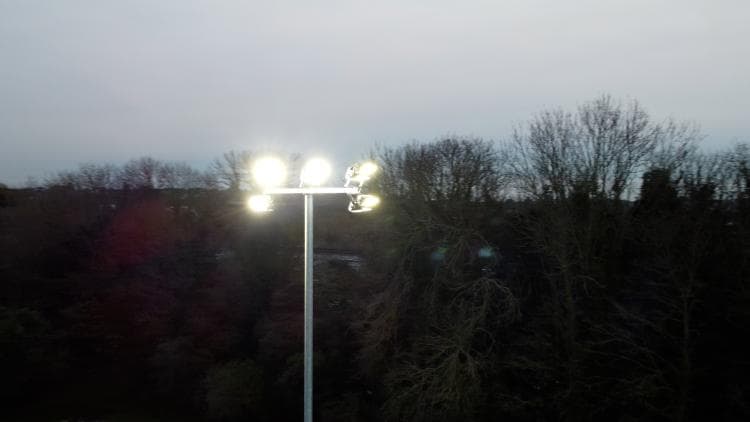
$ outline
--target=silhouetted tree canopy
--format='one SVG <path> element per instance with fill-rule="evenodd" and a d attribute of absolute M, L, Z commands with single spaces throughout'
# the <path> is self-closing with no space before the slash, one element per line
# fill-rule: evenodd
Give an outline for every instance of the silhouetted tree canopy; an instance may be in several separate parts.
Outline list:
<path fill-rule="evenodd" d="M 601 96 L 571 111 L 555 109 L 538 113 L 503 142 L 455 136 L 376 149 L 372 156 L 382 167 L 370 190 L 383 196 L 382 206 L 369 214 L 347 214 L 345 197 L 316 199 L 315 409 L 317 421 L 556 421 L 609 420 L 686 421 L 750 419 L 748 367 L 750 323 L 750 148 L 744 143 L 726 151 L 702 152 L 696 125 L 653 119 L 640 104 Z M 2 420 L 298 420 L 302 413 L 302 202 L 280 198 L 275 212 L 258 218 L 244 209 L 252 153 L 229 151 L 202 172 L 182 163 L 141 156 L 122 165 L 87 163 L 49 177 L 39 189 L 15 189 L 0 184 L 0 357 Z M 300 156 L 291 156 L 293 175 Z"/>

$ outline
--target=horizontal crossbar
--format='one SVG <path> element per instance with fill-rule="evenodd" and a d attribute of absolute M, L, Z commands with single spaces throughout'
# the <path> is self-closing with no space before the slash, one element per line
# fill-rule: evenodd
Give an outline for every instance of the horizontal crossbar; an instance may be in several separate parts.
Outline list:
<path fill-rule="evenodd" d="M 310 187 L 306 188 L 277 188 L 265 189 L 263 193 L 271 195 L 274 194 L 347 194 L 354 195 L 359 193 L 359 189 L 354 187 L 343 187 L 339 188 L 327 187 Z"/>

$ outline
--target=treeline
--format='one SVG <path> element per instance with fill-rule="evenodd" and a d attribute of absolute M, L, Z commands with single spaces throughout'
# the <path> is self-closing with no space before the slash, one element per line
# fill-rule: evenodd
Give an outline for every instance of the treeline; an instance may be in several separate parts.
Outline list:
<path fill-rule="evenodd" d="M 231 150 L 211 162 L 206 170 L 198 170 L 183 162 L 164 161 L 146 156 L 130 160 L 122 165 L 88 163 L 80 164 L 77 169 L 62 171 L 47 177 L 42 183 L 34 182 L 28 188 L 43 187 L 49 188 L 60 187 L 76 190 L 161 189 L 227 189 L 231 190 L 250 189 L 254 187 L 249 173 L 251 162 L 256 154 L 247 150 L 237 151 Z M 298 165 L 299 155 L 293 154 L 288 157 L 293 171 Z"/>
<path fill-rule="evenodd" d="M 673 121 L 654 121 L 636 102 L 622 103 L 603 95 L 573 111 L 549 110 L 534 116 L 502 143 L 458 136 L 379 149 L 373 153 L 382 168 L 374 187 L 384 198 L 381 209 L 369 214 L 347 214 L 345 198 L 318 202 L 316 246 L 357 252 L 365 260 L 361 268 L 331 256 L 316 263 L 316 418 L 324 421 L 665 420 L 745 420 L 750 417 L 748 367 L 750 324 L 750 148 L 743 144 L 726 151 L 702 153 L 698 128 Z M 9 419 L 128 418 L 139 420 L 295 420 L 301 417 L 302 367 L 301 203 L 280 203 L 274 214 L 253 218 L 243 207 L 250 153 L 229 152 L 203 174 L 183 165 L 142 158 L 118 168 L 91 164 L 51 177 L 43 190 L 0 190 L 0 354 L 0 395 Z"/>

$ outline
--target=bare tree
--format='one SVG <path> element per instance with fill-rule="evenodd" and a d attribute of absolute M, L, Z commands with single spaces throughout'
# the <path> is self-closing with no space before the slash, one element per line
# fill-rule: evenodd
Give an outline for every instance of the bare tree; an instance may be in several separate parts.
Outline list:
<path fill-rule="evenodd" d="M 636 177 L 649 167 L 666 167 L 680 162 L 700 137 L 699 130 L 693 125 L 676 123 L 670 119 L 660 123 L 654 123 L 636 100 L 624 105 L 606 94 L 580 106 L 574 115 L 560 110 L 544 111 L 529 122 L 526 128 L 517 128 L 512 136 L 509 148 L 512 159 L 510 163 L 517 187 L 521 192 L 537 197 L 545 196 L 557 199 L 566 199 L 573 191 L 603 198 L 621 199 Z"/>
<path fill-rule="evenodd" d="M 580 105 L 574 114 L 559 110 L 544 111 L 533 118 L 527 125 L 516 130 L 508 146 L 509 166 L 513 175 L 515 186 L 522 195 L 538 199 L 521 230 L 531 248 L 541 253 L 548 296 L 550 317 L 555 334 L 555 350 L 559 355 L 554 364 L 563 376 L 556 402 L 570 411 L 577 411 L 568 404 L 572 396 L 583 394 L 585 382 L 585 362 L 589 358 L 588 345 L 590 339 L 583 335 L 590 330 L 591 321 L 586 317 L 587 298 L 595 296 L 612 282 L 601 266 L 608 259 L 606 246 L 616 251 L 620 247 L 624 235 L 619 221 L 625 218 L 621 201 L 643 171 L 662 163 L 673 166 L 682 162 L 699 136 L 694 126 L 667 121 L 656 124 L 635 100 L 625 105 L 605 95 Z"/>
<path fill-rule="evenodd" d="M 509 157 L 508 161 L 516 188 L 524 194 L 534 197 L 551 196 L 556 199 L 565 199 L 568 195 L 571 181 L 574 177 L 570 165 L 572 158 L 574 145 L 578 130 L 572 115 L 561 110 L 543 111 L 529 122 L 527 128 L 517 127 L 514 132 L 509 147 Z"/>
<path fill-rule="evenodd" d="M 509 181 L 506 176 L 507 172 L 503 171 L 500 153 L 493 143 L 477 138 L 465 138 L 449 137 L 430 144 L 413 143 L 397 149 L 382 148 L 378 155 L 383 168 L 380 178 L 381 190 L 384 194 L 393 197 L 413 200 L 412 204 L 424 204 L 433 209 L 454 210 L 475 203 L 493 201 L 500 199 Z"/>
<path fill-rule="evenodd" d="M 252 153 L 246 150 L 240 151 L 231 150 L 225 153 L 219 158 L 215 159 L 211 165 L 211 169 L 219 185 L 231 190 L 238 190 L 243 187 L 245 183 L 249 181 L 249 170 Z"/>
<path fill-rule="evenodd" d="M 92 163 L 84 163 L 79 165 L 77 170 L 59 172 L 54 176 L 46 180 L 45 185 L 49 187 L 52 186 L 66 186 L 78 190 L 96 190 L 113 189 L 117 188 L 117 168 L 110 164 L 99 165 Z"/>
<path fill-rule="evenodd" d="M 159 188 L 186 189 L 192 189 L 205 187 L 204 179 L 202 174 L 185 163 L 177 162 L 164 163 L 158 170 L 157 177 Z"/>
<path fill-rule="evenodd" d="M 750 144 L 742 143 L 735 146 L 733 150 L 727 155 L 726 160 L 730 165 L 728 170 L 729 174 L 727 178 L 730 190 L 733 198 L 746 201 L 750 200 Z"/>
<path fill-rule="evenodd" d="M 393 270 L 386 279 L 381 293 L 370 302 L 364 324 L 362 356 L 368 367 L 386 366 L 385 386 L 389 395 L 383 408 L 387 420 L 471 420 L 482 394 L 483 371 L 489 363 L 491 351 L 495 345 L 494 332 L 514 321 L 518 314 L 517 300 L 505 283 L 488 272 L 477 251 L 493 249 L 479 229 L 494 211 L 506 185 L 499 153 L 494 144 L 480 139 L 450 137 L 431 143 L 414 143 L 398 148 L 381 148 L 378 155 L 384 169 L 379 178 L 380 190 L 394 206 L 394 220 L 389 237 L 397 251 L 385 265 Z M 404 350 L 397 347 L 397 336 L 401 343 L 415 345 Z M 424 271 L 426 258 L 435 268 Z"/>
<path fill-rule="evenodd" d="M 576 178 L 587 183 L 596 190 L 596 194 L 617 199 L 621 197 L 624 190 L 629 184 L 636 171 L 640 169 L 646 158 L 656 147 L 657 132 L 662 128 L 658 125 L 652 125 L 648 115 L 635 100 L 625 107 L 605 95 L 580 107 L 578 113 L 580 128 L 573 159 L 576 171 Z"/>
<path fill-rule="evenodd" d="M 119 178 L 119 182 L 123 187 L 127 186 L 137 188 L 158 188 L 158 176 L 163 163 L 151 157 L 142 157 L 137 159 L 133 159 L 127 162 L 122 168 Z"/>

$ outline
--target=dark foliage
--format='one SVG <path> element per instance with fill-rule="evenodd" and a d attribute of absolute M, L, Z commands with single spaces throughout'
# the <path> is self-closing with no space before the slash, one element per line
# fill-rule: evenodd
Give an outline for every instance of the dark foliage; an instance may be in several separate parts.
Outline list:
<path fill-rule="evenodd" d="M 384 198 L 383 207 L 369 214 L 348 215 L 344 198 L 318 201 L 316 207 L 316 418 L 329 421 L 749 420 L 750 312 L 750 153 L 745 145 L 723 153 L 701 154 L 694 147 L 696 131 L 673 122 L 653 123 L 637 104 L 621 105 L 607 96 L 585 104 L 574 114 L 552 111 L 538 115 L 505 146 L 477 139 L 453 137 L 376 151 L 383 170 L 376 183 Z M 140 158 L 121 168 L 88 164 L 49 180 L 43 189 L 10 189 L 0 184 L 0 396 L 5 420 L 299 420 L 302 406 L 302 201 L 279 203 L 275 215 L 251 216 L 243 209 L 243 167 L 252 154 L 229 152 L 213 164 L 213 173 L 200 173 L 184 165 Z"/>

